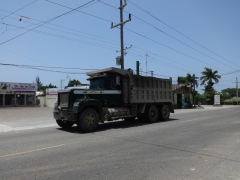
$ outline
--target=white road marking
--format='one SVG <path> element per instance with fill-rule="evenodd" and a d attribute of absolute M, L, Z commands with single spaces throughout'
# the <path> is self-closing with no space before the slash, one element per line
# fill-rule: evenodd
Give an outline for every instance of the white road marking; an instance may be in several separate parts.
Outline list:
<path fill-rule="evenodd" d="M 29 126 L 17 127 L 13 127 L 2 124 L 0 124 L 0 132 L 4 132 L 19 131 L 26 130 L 37 129 L 41 128 L 54 127 L 58 125 L 55 123 L 51 123 L 51 124 L 35 125 Z"/>
<path fill-rule="evenodd" d="M 190 119 L 192 120 L 180 121 L 183 122 L 188 122 L 198 120 L 209 118 L 210 117 L 202 117 L 204 118 Z"/>

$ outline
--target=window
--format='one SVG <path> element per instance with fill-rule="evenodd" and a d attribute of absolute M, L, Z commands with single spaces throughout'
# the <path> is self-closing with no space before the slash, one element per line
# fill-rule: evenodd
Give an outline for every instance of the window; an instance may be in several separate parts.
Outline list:
<path fill-rule="evenodd" d="M 15 102 L 14 94 L 5 94 L 5 105 L 14 105 L 16 103 L 18 102 Z"/>
<path fill-rule="evenodd" d="M 93 79 L 95 80 L 91 80 L 90 83 L 90 89 L 104 89 L 105 87 L 105 79 Z"/>
<path fill-rule="evenodd" d="M 33 105 L 34 103 L 34 96 L 32 95 L 26 95 L 26 105 Z"/>
<path fill-rule="evenodd" d="M 25 95 L 23 94 L 16 94 L 16 99 L 17 105 L 25 105 Z"/>
<path fill-rule="evenodd" d="M 109 88 L 111 89 L 115 89 L 120 90 L 121 89 L 120 82 L 120 78 L 121 77 L 118 76 L 110 78 Z"/>
<path fill-rule="evenodd" d="M 3 106 L 3 94 L 0 94 L 0 106 Z"/>

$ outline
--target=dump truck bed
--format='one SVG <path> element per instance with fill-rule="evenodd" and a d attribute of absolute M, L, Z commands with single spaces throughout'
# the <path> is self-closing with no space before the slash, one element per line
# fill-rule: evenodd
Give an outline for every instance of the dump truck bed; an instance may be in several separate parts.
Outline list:
<path fill-rule="evenodd" d="M 152 103 L 161 102 L 172 102 L 172 78 L 166 79 L 152 77 L 148 77 L 135 75 L 131 78 L 133 78 L 133 85 L 131 101 L 133 103 L 149 103 L 154 102 Z"/>

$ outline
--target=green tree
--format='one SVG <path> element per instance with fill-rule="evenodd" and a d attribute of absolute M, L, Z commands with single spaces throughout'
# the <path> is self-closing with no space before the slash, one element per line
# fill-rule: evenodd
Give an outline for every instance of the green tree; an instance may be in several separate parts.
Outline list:
<path fill-rule="evenodd" d="M 229 99 L 236 96 L 236 88 L 226 88 L 228 89 L 223 89 L 222 92 L 226 93 L 228 99 Z M 238 91 L 238 94 L 240 94 L 240 88 Z"/>
<path fill-rule="evenodd" d="M 216 70 L 214 71 L 210 68 L 205 67 L 204 70 L 206 70 L 201 72 L 202 76 L 200 77 L 201 83 L 200 85 L 204 85 L 204 90 L 205 98 L 207 99 L 205 99 L 208 104 L 213 104 L 214 97 L 215 93 L 215 91 L 213 87 L 214 83 L 218 83 L 220 78 L 222 77 L 216 73 L 218 73 L 218 71 Z"/>
<path fill-rule="evenodd" d="M 68 82 L 68 86 L 79 85 L 83 84 L 78 80 L 72 79 L 74 80 L 72 80 Z"/>
<path fill-rule="evenodd" d="M 188 83 L 186 77 L 180 76 L 179 75 L 177 80 L 178 84 L 187 84 Z"/>
<path fill-rule="evenodd" d="M 48 88 L 57 88 L 57 86 L 56 85 L 52 85 L 51 83 L 47 86 L 45 87 Z"/>
<path fill-rule="evenodd" d="M 41 91 L 43 95 L 46 95 L 46 89 L 49 88 L 57 88 L 57 86 L 56 85 L 52 85 L 51 82 L 49 85 L 45 86 L 40 86 L 42 87 L 38 90 Z"/>
<path fill-rule="evenodd" d="M 195 86 L 197 88 L 199 84 L 198 85 L 198 80 L 199 78 L 195 76 L 195 74 L 192 75 L 188 73 L 186 77 L 186 79 L 189 85 L 190 83 L 194 88 L 195 91 Z"/>
<path fill-rule="evenodd" d="M 191 75 L 190 73 L 187 73 L 186 79 L 189 84 L 192 84 L 190 85 L 194 88 L 193 99 L 193 103 L 195 107 L 195 86 L 197 89 L 198 85 L 198 77 L 195 76 L 195 74 Z"/>
<path fill-rule="evenodd" d="M 36 90 L 40 91 L 40 90 L 43 85 L 40 80 L 40 78 L 37 74 L 35 82 L 37 85 L 38 89 Z"/>
<path fill-rule="evenodd" d="M 199 102 L 204 103 L 205 101 L 205 96 L 202 94 L 197 93 L 195 96 L 196 101 Z"/>
<path fill-rule="evenodd" d="M 214 85 L 214 81 L 216 83 L 218 83 L 220 78 L 222 77 L 216 73 L 218 73 L 218 71 L 217 70 L 213 71 L 211 70 L 213 69 L 209 68 L 205 67 L 204 69 L 206 70 L 201 72 L 202 75 L 204 75 L 200 77 L 201 83 L 200 85 L 204 85 L 205 83 L 206 82 L 207 82 L 207 86 L 209 86 L 209 87 Z"/>

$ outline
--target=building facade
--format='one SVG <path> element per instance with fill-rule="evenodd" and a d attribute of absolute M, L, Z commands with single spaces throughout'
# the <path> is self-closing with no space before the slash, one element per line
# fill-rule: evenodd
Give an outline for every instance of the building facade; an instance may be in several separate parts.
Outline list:
<path fill-rule="evenodd" d="M 183 108 L 184 103 L 189 103 L 193 104 L 194 103 L 193 100 L 193 95 L 194 91 L 190 85 L 184 84 L 173 84 L 172 87 L 173 92 L 173 96 L 174 106 L 177 108 Z"/>
<path fill-rule="evenodd" d="M 37 86 L 36 84 L 28 83 L 23 83 L 5 82 L 0 82 L 0 107 L 15 106 L 35 106 L 36 104 L 36 96 Z"/>

